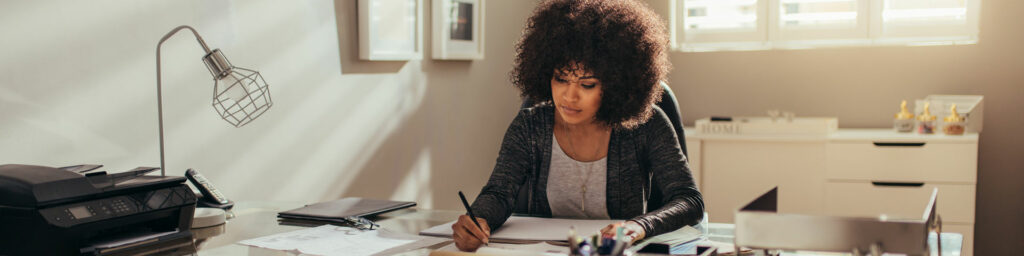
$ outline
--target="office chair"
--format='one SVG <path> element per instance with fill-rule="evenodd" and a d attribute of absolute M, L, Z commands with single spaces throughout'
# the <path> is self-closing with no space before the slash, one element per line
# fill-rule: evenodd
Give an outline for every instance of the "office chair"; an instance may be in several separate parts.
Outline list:
<path fill-rule="evenodd" d="M 681 122 L 682 118 L 679 109 L 678 102 L 673 92 L 665 81 L 659 82 L 663 90 L 661 99 L 655 103 L 668 117 L 676 133 L 678 141 L 684 156 L 688 156 L 683 127 Z M 518 194 L 514 213 L 529 213 L 528 206 L 531 186 L 522 186 Z M 521 103 L 521 108 L 526 108 L 531 107 L 537 104 L 534 100 L 527 98 Z M 653 192 L 649 200 L 657 202 L 662 200 L 662 194 L 655 192 L 659 189 L 652 189 Z M 651 185 L 657 186 L 656 183 Z"/>
<path fill-rule="evenodd" d="M 676 133 L 678 141 L 684 155 L 688 156 L 683 128 L 681 121 L 681 115 L 679 109 L 678 102 L 673 92 L 666 82 L 659 82 L 663 90 L 661 100 L 655 103 L 668 117 Z M 526 108 L 531 107 L 537 104 L 534 100 L 527 98 L 521 103 L 521 108 Z"/>

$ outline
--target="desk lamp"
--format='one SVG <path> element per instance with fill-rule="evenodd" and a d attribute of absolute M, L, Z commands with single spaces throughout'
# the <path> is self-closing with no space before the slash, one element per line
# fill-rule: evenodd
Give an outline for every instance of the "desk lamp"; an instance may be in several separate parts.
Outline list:
<path fill-rule="evenodd" d="M 222 119 L 237 127 L 246 125 L 263 114 L 273 105 L 270 95 L 268 85 L 258 71 L 233 66 L 219 49 L 210 49 L 195 29 L 189 26 L 183 25 L 175 28 L 166 34 L 159 42 L 157 48 L 157 90 L 159 131 L 161 175 L 165 177 L 164 141 L 162 110 L 160 50 L 163 43 L 180 30 L 188 28 L 194 35 L 206 54 L 202 59 L 215 81 L 214 86 L 212 105 Z"/>

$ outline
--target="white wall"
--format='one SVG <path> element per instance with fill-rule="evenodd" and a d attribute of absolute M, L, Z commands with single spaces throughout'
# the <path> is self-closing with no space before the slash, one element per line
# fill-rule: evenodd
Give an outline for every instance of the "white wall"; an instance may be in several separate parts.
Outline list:
<path fill-rule="evenodd" d="M 503 132 L 514 115 L 519 100 L 506 75 L 511 66 L 512 44 L 533 4 L 528 2 L 488 1 L 485 61 L 433 61 L 427 52 L 423 61 L 371 62 L 358 60 L 356 0 L 256 1 L 141 1 L 119 0 L 95 1 L 26 1 L 0 3 L 0 141 L 0 162 L 60 166 L 87 163 L 104 164 L 107 171 L 122 171 L 138 166 L 159 166 L 156 109 L 155 53 L 157 41 L 174 27 L 185 24 L 194 26 L 212 48 L 220 48 L 236 66 L 260 70 L 269 84 L 275 106 L 252 124 L 237 129 L 220 119 L 210 105 L 213 81 L 200 59 L 204 54 L 191 34 L 183 30 L 164 44 L 162 56 L 167 173 L 182 176 L 186 168 L 197 168 L 233 200 L 279 200 L 311 202 L 348 196 L 358 196 L 419 201 L 422 207 L 457 209 L 456 189 L 475 195 L 489 176 Z M 430 26 L 426 26 L 424 48 L 430 49 Z"/>

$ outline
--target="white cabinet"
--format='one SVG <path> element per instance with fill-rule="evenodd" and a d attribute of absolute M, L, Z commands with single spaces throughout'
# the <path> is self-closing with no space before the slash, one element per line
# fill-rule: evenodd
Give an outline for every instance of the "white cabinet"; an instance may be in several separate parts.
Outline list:
<path fill-rule="evenodd" d="M 827 145 L 828 165 L 826 169 L 829 180 L 848 180 L 906 182 L 935 182 L 974 183 L 976 179 L 976 167 L 977 143 L 966 143 L 922 140 L 915 142 L 895 142 L 880 138 L 876 140 L 833 140 Z"/>
<path fill-rule="evenodd" d="M 829 137 L 826 156 L 825 214 L 837 216 L 876 217 L 883 215 L 889 218 L 920 218 L 926 199 L 934 187 L 939 189 L 937 209 L 942 218 L 944 231 L 964 234 L 963 255 L 972 255 L 978 152 L 978 134 L 968 134 L 959 136 L 900 134 L 887 129 L 841 129 Z"/>
<path fill-rule="evenodd" d="M 827 136 L 799 136 L 687 134 L 687 146 L 691 160 L 691 168 L 704 197 L 706 209 L 711 222 L 731 223 L 736 210 L 771 187 L 779 186 L 779 212 L 854 217 L 919 218 L 933 188 L 939 188 L 937 208 L 943 219 L 944 231 L 964 234 L 963 255 L 972 255 L 977 166 L 978 134 L 958 136 L 903 134 L 887 129 L 840 129 Z"/>

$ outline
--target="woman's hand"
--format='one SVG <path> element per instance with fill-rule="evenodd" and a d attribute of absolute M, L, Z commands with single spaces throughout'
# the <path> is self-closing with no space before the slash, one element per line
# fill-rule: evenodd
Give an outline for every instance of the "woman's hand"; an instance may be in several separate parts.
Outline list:
<path fill-rule="evenodd" d="M 461 215 L 456 222 L 452 225 L 453 233 L 453 239 L 458 249 L 462 251 L 472 252 L 477 250 L 482 245 L 488 243 L 488 239 L 490 234 L 490 230 L 485 219 L 481 218 L 476 218 L 483 230 L 477 227 L 470 217 L 466 215 Z"/>
<path fill-rule="evenodd" d="M 632 243 L 642 239 L 645 237 L 645 232 L 642 226 L 640 226 L 637 222 L 633 221 L 626 221 L 618 223 L 612 224 L 607 226 L 601 230 L 602 236 L 614 238 L 618 227 L 623 227 L 623 235 Z"/>

